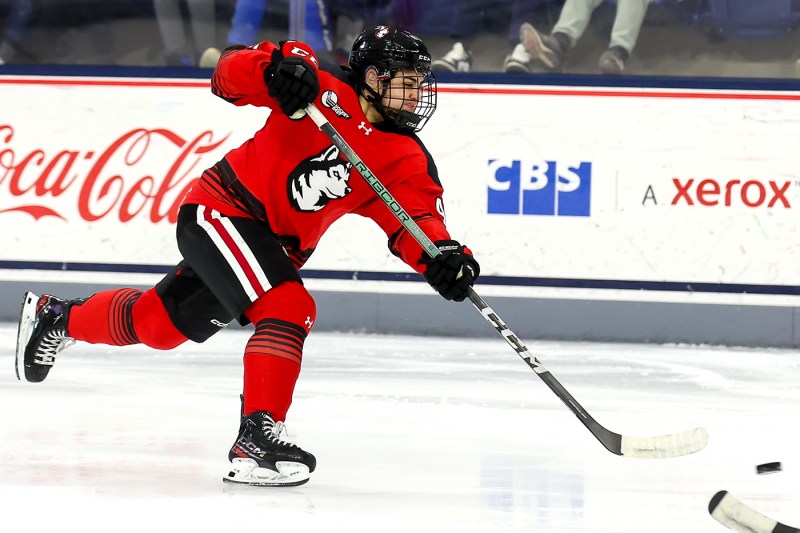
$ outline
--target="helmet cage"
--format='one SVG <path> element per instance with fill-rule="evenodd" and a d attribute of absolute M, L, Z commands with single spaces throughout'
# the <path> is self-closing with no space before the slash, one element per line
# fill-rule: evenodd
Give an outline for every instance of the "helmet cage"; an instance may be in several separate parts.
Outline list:
<path fill-rule="evenodd" d="M 436 80 L 429 68 L 414 68 L 405 67 L 392 71 L 377 71 L 379 86 L 379 90 L 377 91 L 362 81 L 362 85 L 370 95 L 366 98 L 385 119 L 401 129 L 417 132 L 422 129 L 433 114 L 437 106 L 437 93 Z M 391 80 L 400 70 L 415 73 L 420 80 L 414 111 L 410 111 L 405 108 L 407 98 L 406 91 L 403 87 L 392 86 Z M 383 105 L 387 98 L 393 105 Z"/>

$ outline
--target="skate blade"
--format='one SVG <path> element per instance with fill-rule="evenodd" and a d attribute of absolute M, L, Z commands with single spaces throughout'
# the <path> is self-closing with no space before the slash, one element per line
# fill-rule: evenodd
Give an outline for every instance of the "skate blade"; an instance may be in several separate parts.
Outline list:
<path fill-rule="evenodd" d="M 252 486 L 297 486 L 308 482 L 310 478 L 310 473 L 306 465 L 293 462 L 277 462 L 278 473 L 269 469 L 258 467 L 255 461 L 251 459 L 234 459 L 227 475 L 223 476 L 223 482 Z"/>
<path fill-rule="evenodd" d="M 15 361 L 15 368 L 17 379 L 21 381 L 28 381 L 24 377 L 24 356 L 26 347 L 31 337 L 34 326 L 36 312 L 36 308 L 39 298 L 38 296 L 31 292 L 26 292 L 23 299 L 21 308 L 18 328 L 16 354 Z"/>

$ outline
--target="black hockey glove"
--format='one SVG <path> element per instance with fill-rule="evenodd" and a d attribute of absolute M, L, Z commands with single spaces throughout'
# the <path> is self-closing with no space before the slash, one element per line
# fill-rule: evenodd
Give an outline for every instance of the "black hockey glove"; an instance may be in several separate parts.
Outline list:
<path fill-rule="evenodd" d="M 479 276 L 480 269 L 478 264 L 466 247 L 453 240 L 441 240 L 434 243 L 442 253 L 434 258 L 429 257 L 425 252 L 422 260 L 427 266 L 424 276 L 427 282 L 442 296 L 448 300 L 462 301 L 468 296 L 468 289 Z"/>
<path fill-rule="evenodd" d="M 263 72 L 269 95 L 276 99 L 281 109 L 286 115 L 291 116 L 299 110 L 303 109 L 316 98 L 320 90 L 319 82 L 316 68 L 305 59 L 297 55 L 284 56 L 278 48 L 272 54 L 270 66 Z"/>

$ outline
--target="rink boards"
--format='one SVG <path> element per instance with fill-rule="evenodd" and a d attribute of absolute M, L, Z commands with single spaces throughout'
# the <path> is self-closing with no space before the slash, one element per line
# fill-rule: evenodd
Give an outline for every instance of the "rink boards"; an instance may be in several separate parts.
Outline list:
<path fill-rule="evenodd" d="M 483 276 L 476 288 L 520 336 L 531 338 L 710 343 L 800 347 L 800 226 L 799 140 L 800 92 L 780 89 L 558 86 L 550 76 L 541 84 L 440 84 L 439 108 L 420 136 L 434 157 L 444 187 L 447 222 L 453 236 L 471 246 L 480 262 Z M 0 75 L 4 106 L 0 122 L 0 226 L 0 319 L 13 319 L 22 287 L 79 294 L 105 286 L 148 286 L 179 259 L 174 241 L 174 219 L 180 199 L 192 180 L 263 125 L 269 111 L 255 107 L 238 108 L 211 95 L 207 79 L 125 77 Z M 334 225 L 306 266 L 305 280 L 320 304 L 319 328 L 410 333 L 494 334 L 470 306 L 442 303 L 422 281 L 387 251 L 385 235 L 367 219 L 347 216 Z"/>

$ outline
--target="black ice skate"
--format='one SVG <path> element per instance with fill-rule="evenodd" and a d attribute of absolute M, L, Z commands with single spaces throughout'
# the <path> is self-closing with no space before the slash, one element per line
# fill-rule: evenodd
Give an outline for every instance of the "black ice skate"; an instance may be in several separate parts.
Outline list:
<path fill-rule="evenodd" d="M 274 421 L 269 412 L 261 411 L 242 417 L 238 438 L 228 454 L 231 465 L 228 474 L 223 477 L 223 481 L 252 485 L 267 486 L 296 486 L 307 482 L 316 465 L 316 460 L 314 456 L 295 445 L 283 440 L 280 435 L 284 430 L 284 423 Z"/>
<path fill-rule="evenodd" d="M 41 382 L 46 378 L 55 361 L 55 356 L 75 341 L 67 335 L 67 315 L 74 302 L 65 300 L 49 295 L 38 296 L 28 291 L 23 300 L 18 330 L 16 356 L 16 372 L 18 379 L 30 382 Z"/>

